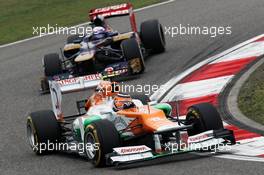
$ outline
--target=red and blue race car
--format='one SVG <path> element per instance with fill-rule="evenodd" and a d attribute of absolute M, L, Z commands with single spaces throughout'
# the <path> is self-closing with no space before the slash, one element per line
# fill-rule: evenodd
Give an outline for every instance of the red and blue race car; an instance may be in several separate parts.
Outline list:
<path fill-rule="evenodd" d="M 161 25 L 157 19 L 147 20 L 140 25 L 140 31 L 138 31 L 132 5 L 129 3 L 91 10 L 89 14 L 90 20 L 91 33 L 83 36 L 77 35 L 72 35 L 67 38 L 67 42 L 62 51 L 62 58 L 56 53 L 46 54 L 43 59 L 44 72 L 44 76 L 41 80 L 41 92 L 49 92 L 49 85 L 48 81 L 63 81 L 70 82 L 81 76 L 86 80 L 100 80 L 103 76 L 114 77 L 118 77 L 135 75 L 143 73 L 145 69 L 144 59 L 149 55 L 164 52 L 166 44 L 162 25 Z M 129 15 L 131 30 L 130 32 L 122 33 L 113 30 L 107 22 L 106 18 L 115 17 L 122 15 Z M 89 81 L 85 82 L 89 87 Z M 94 86 L 93 82 L 90 86 Z"/>

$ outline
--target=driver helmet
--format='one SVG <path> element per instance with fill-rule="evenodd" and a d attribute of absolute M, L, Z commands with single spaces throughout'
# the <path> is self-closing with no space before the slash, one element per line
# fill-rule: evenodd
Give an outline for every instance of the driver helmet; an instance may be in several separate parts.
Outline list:
<path fill-rule="evenodd" d="M 106 38 L 107 37 L 107 33 L 105 28 L 103 27 L 94 27 L 93 30 L 91 38 L 92 41 L 99 41 Z"/>
<path fill-rule="evenodd" d="M 113 103 L 113 110 L 116 112 L 120 110 L 132 108 L 136 107 L 135 106 L 135 104 L 134 104 L 130 95 L 122 93 L 117 94 L 114 98 Z"/>

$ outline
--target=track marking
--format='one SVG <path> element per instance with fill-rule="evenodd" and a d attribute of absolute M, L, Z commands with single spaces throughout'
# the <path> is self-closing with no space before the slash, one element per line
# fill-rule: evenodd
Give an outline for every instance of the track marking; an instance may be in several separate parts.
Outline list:
<path fill-rule="evenodd" d="M 224 87 L 233 77 L 233 75 L 229 75 L 231 76 L 226 76 L 215 78 L 205 80 L 189 82 L 181 84 L 176 85 L 170 92 L 166 97 L 168 98 L 165 98 L 161 101 L 168 101 L 185 100 L 194 98 L 201 97 L 213 94 L 219 94 Z"/>
<path fill-rule="evenodd" d="M 251 57 L 256 56 L 256 57 L 260 56 L 264 54 L 264 42 L 255 42 L 248 44 L 248 45 L 237 50 L 230 54 L 223 57 L 222 58 L 215 61 L 209 64 L 213 64 L 223 62 L 236 60 L 240 60 L 242 58 Z"/>
<path fill-rule="evenodd" d="M 163 94 L 159 92 L 153 95 L 152 99 L 169 102 L 173 107 L 177 102 L 180 107 L 179 115 L 185 115 L 188 107 L 194 104 L 205 102 L 209 102 L 217 106 L 218 96 L 221 92 L 237 73 L 241 71 L 245 66 L 249 64 L 260 56 L 264 54 L 264 38 L 262 34 L 256 37 L 240 44 L 232 48 L 195 65 L 181 74 L 173 78 L 166 84 L 171 86 L 165 92 L 163 88 Z M 259 161 L 264 162 L 263 156 L 264 154 L 264 137 L 256 133 L 231 125 L 225 123 L 225 127 L 233 130 L 238 144 L 232 146 L 231 152 L 228 155 L 226 154 L 217 155 L 217 157 L 222 158 L 241 160 Z"/>
<path fill-rule="evenodd" d="M 231 154 L 233 155 L 229 155 L 225 154 L 227 155 L 218 155 L 214 157 L 221 158 L 229 159 L 238 160 L 248 161 L 259 162 L 264 162 L 264 159 L 259 157 L 255 157 L 243 156 L 237 155 Z"/>
<path fill-rule="evenodd" d="M 184 71 L 178 75 L 169 80 L 168 82 L 164 84 L 164 88 L 155 92 L 150 98 L 152 100 L 160 100 L 169 90 L 187 76 L 193 72 L 197 70 L 203 66 L 221 58 L 222 57 L 235 51 L 255 41 L 263 38 L 264 37 L 264 33 L 260 35 L 255 37 L 239 44 L 218 54 L 214 56 L 207 58 L 209 59 L 204 60 L 188 69 Z"/>

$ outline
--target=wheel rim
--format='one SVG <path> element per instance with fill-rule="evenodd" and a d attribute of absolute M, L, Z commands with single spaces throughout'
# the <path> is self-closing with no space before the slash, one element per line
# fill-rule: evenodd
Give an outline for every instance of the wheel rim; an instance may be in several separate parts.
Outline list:
<path fill-rule="evenodd" d="M 89 159 L 94 159 L 96 154 L 96 150 L 94 146 L 95 144 L 95 139 L 92 133 L 88 133 L 86 136 L 86 142 L 85 146 L 86 154 L 87 155 Z M 86 149 L 87 145 L 88 143 L 89 145 L 89 149 Z"/>
<path fill-rule="evenodd" d="M 202 121 L 199 119 L 201 118 L 192 113 L 188 113 L 190 114 L 187 114 L 187 123 L 185 124 L 191 125 L 191 124 L 193 125 L 192 129 L 189 129 L 188 131 L 190 136 L 201 133 L 201 132 L 205 131 L 203 125 Z"/>
<path fill-rule="evenodd" d="M 35 134 L 31 125 L 28 125 L 27 128 L 27 137 L 31 147 L 33 148 L 37 145 L 36 144 Z"/>
<path fill-rule="evenodd" d="M 162 45 L 165 46 L 166 45 L 165 38 L 162 26 L 160 24 L 159 27 L 159 31 L 161 38 Z"/>

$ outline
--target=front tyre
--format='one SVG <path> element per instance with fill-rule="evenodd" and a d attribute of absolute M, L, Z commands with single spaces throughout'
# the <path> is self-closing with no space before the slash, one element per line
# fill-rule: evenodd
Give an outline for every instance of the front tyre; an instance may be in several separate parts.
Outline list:
<path fill-rule="evenodd" d="M 218 112 L 214 106 L 208 103 L 203 103 L 195 105 L 189 107 L 186 117 L 186 124 L 191 125 L 189 124 L 193 124 L 193 128 L 192 128 L 187 131 L 189 136 L 191 136 L 210 130 L 216 130 L 223 129 L 223 123 L 219 113 Z"/>
<path fill-rule="evenodd" d="M 92 162 L 95 167 L 101 167 L 106 165 L 106 154 L 111 153 L 113 152 L 113 148 L 121 146 L 120 145 L 120 139 L 119 134 L 114 125 L 114 124 L 107 120 L 97 120 L 86 127 L 84 136 L 85 152 L 85 153 L 88 158 Z"/>
<path fill-rule="evenodd" d="M 42 77 L 40 81 L 41 89 L 41 93 L 48 93 L 49 89 L 49 83 L 47 77 Z"/>

